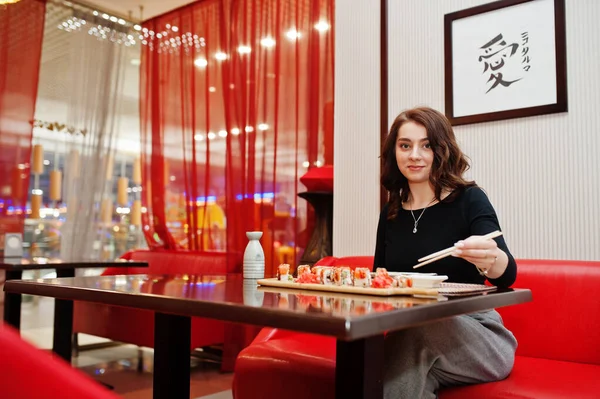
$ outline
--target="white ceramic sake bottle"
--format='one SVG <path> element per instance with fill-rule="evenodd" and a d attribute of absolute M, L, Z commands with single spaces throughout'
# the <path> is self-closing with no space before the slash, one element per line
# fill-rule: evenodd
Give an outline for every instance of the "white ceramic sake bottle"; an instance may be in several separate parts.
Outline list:
<path fill-rule="evenodd" d="M 247 279 L 260 279 L 264 278 L 265 268 L 265 261 L 264 252 L 259 240 L 262 237 L 263 233 L 259 231 L 254 231 L 252 232 L 246 232 L 246 235 L 249 240 L 244 253 L 243 262 L 243 277 Z"/>

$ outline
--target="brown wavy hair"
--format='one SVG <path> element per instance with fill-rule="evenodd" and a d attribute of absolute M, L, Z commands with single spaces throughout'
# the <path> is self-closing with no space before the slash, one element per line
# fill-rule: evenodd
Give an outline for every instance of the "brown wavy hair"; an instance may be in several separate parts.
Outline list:
<path fill-rule="evenodd" d="M 388 206 L 388 220 L 396 217 L 403 202 L 408 201 L 410 192 L 407 179 L 399 170 L 396 158 L 396 147 L 399 130 L 404 123 L 413 122 L 422 126 L 426 129 L 429 142 L 434 153 L 434 157 L 429 178 L 430 183 L 434 188 L 435 198 L 441 202 L 442 191 L 446 190 L 451 193 L 444 201 L 452 201 L 461 189 L 476 185 L 475 181 L 467 181 L 462 176 L 470 167 L 468 160 L 458 146 L 454 132 L 448 119 L 440 112 L 428 107 L 419 107 L 404 111 L 396 117 L 382 146 L 381 161 L 382 170 L 381 183 L 389 193 Z"/>

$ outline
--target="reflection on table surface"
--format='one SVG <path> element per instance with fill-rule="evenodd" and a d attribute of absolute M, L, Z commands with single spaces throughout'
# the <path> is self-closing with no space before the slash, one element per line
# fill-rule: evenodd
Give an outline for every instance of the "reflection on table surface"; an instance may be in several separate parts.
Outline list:
<path fill-rule="evenodd" d="M 339 293 L 331 292 L 283 289 L 268 287 L 259 287 L 258 292 L 267 292 L 276 296 L 278 308 L 299 310 L 304 312 L 321 313 L 344 317 L 347 316 L 357 316 L 377 312 L 382 312 L 397 309 L 410 308 L 416 306 L 435 303 L 449 300 L 442 296 L 430 298 L 422 298 L 410 296 L 392 296 L 386 297 Z"/>
<path fill-rule="evenodd" d="M 34 280 L 39 284 L 66 287 L 80 290 L 109 291 L 127 294 L 140 295 L 144 294 L 189 300 L 206 301 L 265 308 L 276 310 L 347 317 L 383 312 L 397 309 L 401 309 L 447 301 L 446 297 L 422 298 L 407 296 L 395 296 L 385 297 L 317 291 L 310 291 L 258 286 L 256 280 L 242 278 L 238 275 L 125 275 L 47 279 Z"/>
<path fill-rule="evenodd" d="M 84 289 L 98 289 L 106 291 L 113 291 L 131 294 L 150 294 L 192 298 L 194 297 L 190 293 L 196 288 L 210 288 L 225 282 L 227 279 L 226 275 L 189 275 L 185 274 L 177 275 L 140 275 L 133 275 L 95 276 L 89 277 L 61 278 L 47 279 L 37 279 L 36 282 L 46 284 L 81 288 Z"/>

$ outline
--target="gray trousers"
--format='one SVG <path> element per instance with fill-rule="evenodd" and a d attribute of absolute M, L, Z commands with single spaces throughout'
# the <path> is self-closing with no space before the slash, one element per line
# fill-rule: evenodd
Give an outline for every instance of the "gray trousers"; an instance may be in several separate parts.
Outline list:
<path fill-rule="evenodd" d="M 512 333 L 504 327 L 501 316 L 494 310 L 472 314 L 457 316 L 446 320 L 388 334 L 385 340 L 384 399 L 436 399 L 436 392 L 440 387 L 480 383 L 500 380 L 506 378 L 512 370 L 517 343 Z"/>

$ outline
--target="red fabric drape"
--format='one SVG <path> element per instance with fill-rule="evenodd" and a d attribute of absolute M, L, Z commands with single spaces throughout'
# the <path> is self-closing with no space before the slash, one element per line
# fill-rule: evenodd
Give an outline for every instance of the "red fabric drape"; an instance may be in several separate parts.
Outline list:
<path fill-rule="evenodd" d="M 298 199 L 299 179 L 307 170 L 306 165 L 322 165 L 324 157 L 323 143 L 328 124 L 324 119 L 326 104 L 333 102 L 333 0 L 207 0 L 197 2 L 146 22 L 141 33 L 144 37 L 141 78 L 141 98 L 143 205 L 148 209 L 142 218 L 149 246 L 198 250 L 225 250 L 232 255 L 229 271 L 239 271 L 237 260 L 247 244 L 246 231 L 262 230 L 268 275 L 278 260 L 276 250 L 282 245 L 303 249 L 300 234 L 306 227 L 307 203 Z M 219 209 L 225 211 L 226 223 L 223 231 Z"/>
<path fill-rule="evenodd" d="M 40 60 L 45 14 L 45 2 L 34 0 L 23 0 L 19 3 L 8 5 L 0 5 L 0 238 L 6 232 L 23 232 L 23 225 L 26 214 L 26 204 L 28 196 L 28 187 L 30 172 L 30 162 L 33 121 L 37 92 Z"/>

